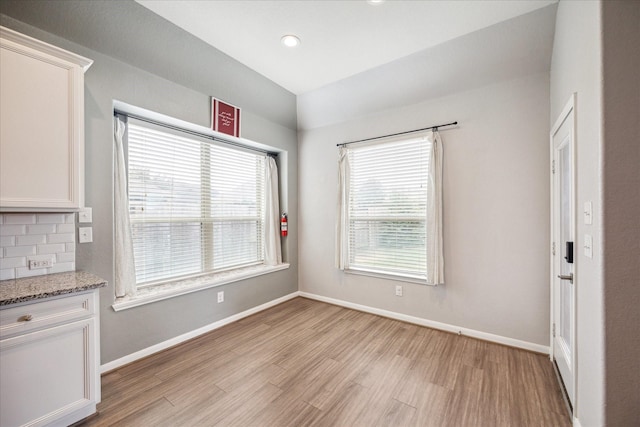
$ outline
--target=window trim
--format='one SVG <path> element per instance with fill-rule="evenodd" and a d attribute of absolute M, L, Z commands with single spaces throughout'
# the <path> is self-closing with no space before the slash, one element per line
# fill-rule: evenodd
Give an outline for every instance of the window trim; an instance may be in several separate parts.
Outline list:
<path fill-rule="evenodd" d="M 344 270 L 345 273 L 356 275 L 365 276 L 383 279 L 399 281 L 419 284 L 426 285 L 428 284 L 425 276 L 417 276 L 408 275 L 400 273 L 392 273 L 384 271 L 379 271 L 371 269 L 349 267 Z"/>
<path fill-rule="evenodd" d="M 287 269 L 291 266 L 288 262 L 273 266 L 268 266 L 263 264 L 221 272 L 169 282 L 152 286 L 142 287 L 135 296 L 118 297 L 112 305 L 113 310 L 117 312 L 124 310 L 175 297 L 240 281 Z"/>
<path fill-rule="evenodd" d="M 427 278 L 428 273 L 427 270 L 428 266 L 425 262 L 425 269 L 424 274 L 415 274 L 399 272 L 388 269 L 388 270 L 351 265 L 352 248 L 349 241 L 351 232 L 352 217 L 350 208 L 351 196 L 347 196 L 347 204 L 344 208 L 346 227 L 346 235 L 342 237 L 347 239 L 346 248 L 346 264 L 343 270 L 345 273 L 413 283 L 425 285 L 429 285 Z M 399 144 L 413 140 L 417 143 L 426 142 L 428 137 L 428 132 L 420 132 L 409 135 L 393 135 L 373 141 L 369 140 L 355 143 L 353 147 L 344 147 L 348 150 L 346 156 L 350 155 L 349 151 L 371 148 L 385 144 Z M 352 176 L 353 165 L 350 165 L 350 170 L 348 178 L 345 184 L 347 188 L 345 190 L 349 195 Z M 428 220 L 426 214 L 423 220 L 426 228 Z M 404 218 L 411 221 L 415 218 Z M 368 218 L 359 216 L 361 220 Z M 391 217 L 394 220 L 399 218 Z"/>
<path fill-rule="evenodd" d="M 229 270 L 223 270 L 168 282 L 163 285 L 159 285 L 143 287 L 134 295 L 116 296 L 112 307 L 114 311 L 120 311 L 198 291 L 246 280 L 290 268 L 290 264 L 283 260 L 280 264 L 272 265 L 261 264 L 239 267 Z M 214 131 L 208 127 L 199 125 L 119 101 L 113 100 L 113 116 L 123 116 L 145 121 L 177 131 L 189 133 L 202 138 L 209 139 L 216 144 L 232 146 L 237 149 L 262 153 L 267 157 L 272 157 L 279 163 L 287 160 L 287 151 L 285 150 L 244 138 L 231 136 Z M 126 129 L 125 131 L 125 165 L 128 173 L 128 150 L 126 146 Z M 278 186 L 282 187 L 283 183 L 279 181 Z"/>
<path fill-rule="evenodd" d="M 207 227 L 212 235 L 215 224 L 233 221 L 249 221 L 256 222 L 258 232 L 256 247 L 262 254 L 262 259 L 234 265 L 215 268 L 215 260 L 212 250 L 208 250 L 200 244 L 201 271 L 193 272 L 187 274 L 168 276 L 142 282 L 135 282 L 137 291 L 147 288 L 174 284 L 197 277 L 206 277 L 237 269 L 240 270 L 249 266 L 264 264 L 264 251 L 265 205 L 261 206 L 257 216 L 238 217 L 202 216 L 211 212 L 213 208 L 205 192 L 211 189 L 207 186 L 201 188 L 201 216 L 175 219 L 167 217 L 156 217 L 146 220 L 140 220 L 133 217 L 130 210 L 130 222 L 133 230 L 135 225 L 142 225 L 156 223 L 176 224 L 181 223 L 200 223 L 202 227 Z M 129 170 L 131 163 L 129 134 L 130 126 L 134 126 L 143 130 L 188 140 L 201 144 L 200 153 L 205 148 L 207 163 L 201 158 L 199 166 L 200 176 L 207 175 L 212 172 L 206 168 L 211 166 L 210 160 L 212 157 L 210 149 L 214 151 L 216 146 L 224 150 L 242 153 L 258 158 L 265 158 L 269 155 L 262 150 L 258 150 L 248 147 L 226 144 L 215 138 L 210 138 L 205 135 L 201 135 L 153 120 L 138 116 L 128 115 L 127 130 L 124 143 L 126 149 L 127 183 L 131 184 Z M 257 170 L 257 176 L 264 177 L 265 160 L 259 160 L 263 170 Z M 264 202 L 266 188 L 263 181 L 261 195 Z M 205 231 L 200 230 L 201 240 Z"/>
<path fill-rule="evenodd" d="M 195 136 L 211 140 L 224 145 L 230 145 L 237 148 L 262 153 L 269 156 L 277 157 L 286 151 L 268 145 L 244 138 L 236 137 L 218 132 L 204 126 L 199 125 L 149 110 L 131 105 L 120 101 L 114 100 L 113 105 L 113 111 L 114 115 L 119 115 L 153 124 L 165 128 L 172 129 L 175 131 L 188 133 Z"/>

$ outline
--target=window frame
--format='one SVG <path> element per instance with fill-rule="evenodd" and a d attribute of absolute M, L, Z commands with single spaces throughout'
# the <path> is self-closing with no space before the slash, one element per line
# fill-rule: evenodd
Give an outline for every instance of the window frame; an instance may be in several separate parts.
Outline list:
<path fill-rule="evenodd" d="M 349 170 L 345 183 L 347 195 L 347 205 L 344 210 L 346 225 L 346 233 L 342 238 L 347 239 L 346 246 L 346 264 L 344 270 L 347 273 L 414 283 L 427 284 L 427 264 L 426 255 L 422 262 L 422 271 L 418 274 L 399 268 L 393 268 L 381 266 L 366 266 L 354 264 L 353 247 L 353 236 L 352 229 L 355 221 L 385 222 L 394 221 L 411 222 L 420 221 L 422 225 L 424 238 L 424 245 L 418 248 L 426 254 L 427 239 L 427 213 L 425 208 L 423 216 L 414 215 L 398 216 L 372 216 L 353 215 L 353 206 L 354 198 L 352 185 L 353 181 L 354 167 L 351 157 L 349 157 Z M 399 136 L 361 143 L 357 143 L 350 147 L 346 147 L 347 151 L 347 156 L 352 156 L 354 152 L 386 146 L 391 147 L 403 144 L 420 143 L 425 144 L 423 158 L 426 163 L 424 167 L 424 205 L 428 204 L 428 197 L 426 185 L 430 166 L 430 143 L 426 133 Z"/>
<path fill-rule="evenodd" d="M 260 229 L 255 249 L 261 254 L 256 261 L 220 268 L 215 268 L 214 242 L 213 231 L 216 223 L 240 221 L 246 221 L 248 217 L 227 217 L 213 215 L 213 202 L 210 197 L 211 189 L 209 185 L 200 185 L 200 216 L 189 218 L 196 222 L 200 222 L 200 271 L 188 274 L 174 275 L 138 283 L 136 268 L 136 289 L 148 291 L 154 288 L 165 289 L 173 284 L 180 286 L 181 283 L 207 281 L 208 277 L 214 280 L 216 275 L 232 273 L 237 270 L 240 275 L 254 267 L 264 265 L 265 259 L 265 195 L 266 188 L 264 177 L 265 160 L 261 160 L 262 170 L 255 173 L 262 178 L 259 214 L 249 219 L 256 222 L 256 227 Z M 189 139 L 199 143 L 201 148 L 200 167 L 201 180 L 210 178 L 211 170 L 211 149 L 206 153 L 202 153 L 202 147 L 229 149 L 266 158 L 271 153 L 238 144 L 229 144 L 211 137 L 140 116 L 127 115 L 127 125 L 123 141 L 125 148 L 125 159 L 127 171 L 127 187 L 131 185 L 129 133 L 131 122 L 137 126 L 166 134 Z M 129 215 L 132 227 L 145 222 L 135 219 L 130 208 Z M 174 224 L 184 222 L 187 218 L 176 220 L 165 218 L 167 224 Z M 205 243 L 207 228 L 211 237 Z M 209 157 L 207 164 L 203 161 L 205 157 Z M 159 221 L 163 218 L 155 218 L 154 222 Z M 129 201 L 131 204 L 131 193 L 129 193 Z"/>
<path fill-rule="evenodd" d="M 289 161 L 287 150 L 244 138 L 234 137 L 216 132 L 209 128 L 119 101 L 114 99 L 113 104 L 115 149 L 113 162 L 116 168 L 113 181 L 114 186 L 113 191 L 116 198 L 114 202 L 114 239 L 123 234 L 119 229 L 123 224 L 119 218 L 121 210 L 127 211 L 125 224 L 129 223 L 128 209 L 124 209 L 122 198 L 128 199 L 126 186 L 128 171 L 128 151 L 126 133 L 128 120 L 135 119 L 194 135 L 223 144 L 265 154 L 277 163 L 281 173 L 277 173 L 279 180 L 277 186 L 280 190 L 278 196 L 286 186 L 286 179 Z M 126 244 L 127 236 L 120 236 L 124 239 L 118 242 L 114 241 L 114 264 L 115 300 L 111 306 L 114 311 L 118 312 L 192 293 L 238 282 L 289 269 L 291 265 L 278 255 L 276 264 L 270 263 L 195 277 L 140 289 L 130 292 L 127 283 L 128 278 L 132 276 L 133 265 L 127 254 L 128 250 Z M 273 169 L 270 165 L 268 176 L 273 176 Z M 273 216 L 273 212 L 267 212 L 267 216 Z M 265 239 L 265 248 L 270 239 Z M 125 246 L 121 246 L 119 242 L 124 242 Z M 284 203 L 286 207 L 286 192 Z M 269 159 L 268 164 L 274 163 Z M 265 259 L 269 258 L 265 252 Z"/>

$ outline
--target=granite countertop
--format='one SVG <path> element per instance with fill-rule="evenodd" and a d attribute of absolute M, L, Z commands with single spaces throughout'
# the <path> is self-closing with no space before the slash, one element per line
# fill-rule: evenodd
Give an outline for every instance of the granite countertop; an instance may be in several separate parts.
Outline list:
<path fill-rule="evenodd" d="M 0 306 L 2 306 L 59 295 L 89 290 L 106 286 L 107 281 L 90 273 L 79 271 L 74 271 L 9 280 L 0 281 Z"/>

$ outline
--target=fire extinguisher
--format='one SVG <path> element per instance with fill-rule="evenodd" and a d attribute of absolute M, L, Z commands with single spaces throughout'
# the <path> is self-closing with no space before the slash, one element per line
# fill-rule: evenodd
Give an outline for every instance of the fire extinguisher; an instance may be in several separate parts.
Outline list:
<path fill-rule="evenodd" d="M 286 237 L 288 234 L 288 223 L 287 214 L 285 213 L 283 213 L 281 217 L 280 223 L 281 227 L 281 235 L 282 237 Z"/>

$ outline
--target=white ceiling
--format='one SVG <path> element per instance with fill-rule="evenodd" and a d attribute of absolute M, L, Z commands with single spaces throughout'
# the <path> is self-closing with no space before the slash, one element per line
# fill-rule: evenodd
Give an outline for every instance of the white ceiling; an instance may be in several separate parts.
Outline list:
<path fill-rule="evenodd" d="M 303 94 L 343 79 L 504 21 L 552 4 L 558 0 L 481 0 L 417 1 L 390 0 L 373 5 L 364 0 L 323 1 L 219 0 L 215 1 L 189 0 L 135 0 L 142 5 L 270 79 L 295 94 Z M 297 34 L 303 43 L 295 49 L 287 49 L 280 44 L 280 38 L 286 34 Z"/>

